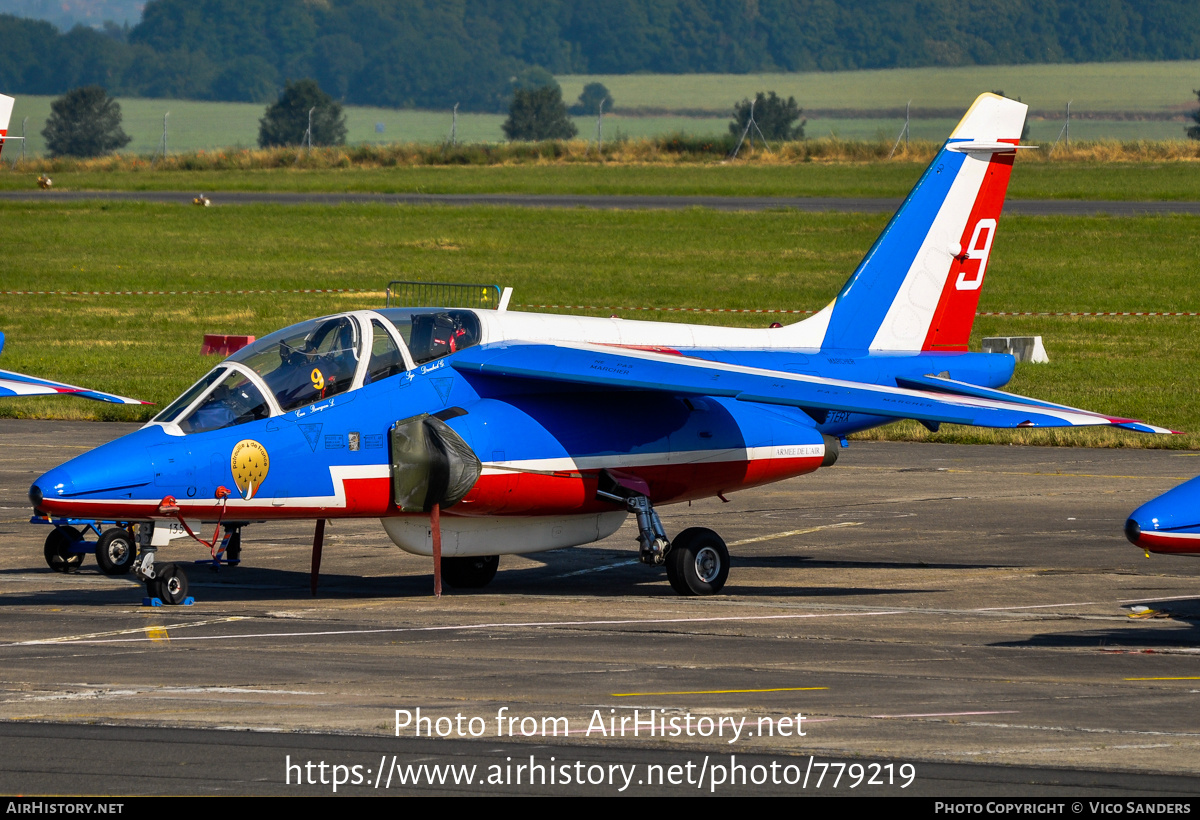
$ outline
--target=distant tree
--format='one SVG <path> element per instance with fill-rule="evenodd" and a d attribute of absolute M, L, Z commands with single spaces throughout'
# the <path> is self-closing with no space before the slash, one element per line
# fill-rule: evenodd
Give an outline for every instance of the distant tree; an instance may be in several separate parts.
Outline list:
<path fill-rule="evenodd" d="M 605 111 L 611 111 L 614 101 L 608 89 L 602 83 L 594 82 L 585 85 L 577 103 L 570 109 L 571 113 L 577 115 L 596 115 L 602 102 Z"/>
<path fill-rule="evenodd" d="M 248 55 L 230 61 L 216 76 L 212 84 L 212 98 L 224 101 L 253 102 L 263 103 L 269 101 L 278 94 L 278 76 L 273 66 L 263 58 L 256 55 Z M 307 109 L 305 109 L 305 127 L 307 127 Z"/>
<path fill-rule="evenodd" d="M 1186 128 L 1186 135 L 1191 139 L 1195 139 L 1200 140 L 1200 109 L 1196 109 L 1190 116 L 1197 124 Z M 1197 97 L 1200 101 L 1200 90 L 1193 90 Z"/>
<path fill-rule="evenodd" d="M 577 135 L 577 127 L 569 120 L 567 109 L 562 99 L 561 90 L 556 86 L 527 90 L 516 90 L 510 108 L 509 117 L 501 126 L 509 140 L 538 141 L 552 139 L 569 139 Z"/>
<path fill-rule="evenodd" d="M 325 93 L 314 80 L 307 79 L 287 83 L 277 102 L 269 106 L 260 122 L 259 146 L 263 147 L 297 145 L 303 141 L 308 126 L 310 109 L 314 109 L 312 115 L 312 145 L 330 145 L 345 144 L 346 126 L 342 106 Z"/>
<path fill-rule="evenodd" d="M 51 114 L 42 133 L 52 156 L 94 157 L 107 154 L 128 144 L 131 139 L 121 128 L 122 115 L 119 104 L 101 86 L 86 86 L 73 90 L 51 102 Z"/>
<path fill-rule="evenodd" d="M 549 71 L 539 66 L 531 66 L 520 71 L 510 79 L 511 92 L 515 92 L 519 90 L 529 91 L 544 88 L 553 88 L 561 91 L 560 86 Z"/>
<path fill-rule="evenodd" d="M 748 98 L 735 105 L 733 119 L 729 127 L 731 134 L 740 137 L 749 122 L 752 108 L 755 123 L 765 138 L 777 140 L 804 140 L 804 126 L 806 121 L 800 120 L 802 111 L 793 97 L 789 97 L 786 101 L 778 97 L 774 91 L 768 93 L 758 92 L 753 103 Z"/>

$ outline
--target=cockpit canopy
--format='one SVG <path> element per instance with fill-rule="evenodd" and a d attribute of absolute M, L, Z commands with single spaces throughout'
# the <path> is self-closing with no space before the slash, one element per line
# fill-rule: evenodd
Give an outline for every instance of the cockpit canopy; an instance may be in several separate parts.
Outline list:
<path fill-rule="evenodd" d="M 176 426 L 184 434 L 214 430 L 286 413 L 392 376 L 479 343 L 481 336 L 480 320 L 471 310 L 407 308 L 357 312 L 308 320 L 275 332 L 236 352 L 183 394 L 150 422 Z"/>

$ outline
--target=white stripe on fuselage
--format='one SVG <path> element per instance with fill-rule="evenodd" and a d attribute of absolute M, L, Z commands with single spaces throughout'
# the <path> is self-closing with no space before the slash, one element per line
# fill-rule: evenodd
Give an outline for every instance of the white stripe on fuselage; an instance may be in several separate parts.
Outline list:
<path fill-rule="evenodd" d="M 590 343 L 606 345 L 652 346 L 673 348 L 764 349 L 819 349 L 822 343 L 833 311 L 832 302 L 813 316 L 790 325 L 778 328 L 736 328 L 552 314 L 538 314 L 517 312 L 475 311 L 483 326 L 481 344 L 506 341 Z"/>
<path fill-rule="evenodd" d="M 515 460 L 483 463 L 483 475 L 499 475 L 517 472 L 569 472 L 694 464 L 732 463 L 787 458 L 824 458 L 825 444 L 803 443 L 727 449 L 653 452 L 592 456 Z M 387 464 L 329 466 L 334 494 L 329 496 L 289 497 L 258 496 L 249 500 L 233 497 L 227 499 L 223 519 L 235 519 L 239 509 L 255 509 L 268 505 L 275 509 L 306 508 L 345 509 L 347 505 L 346 480 L 390 479 L 390 468 Z M 198 518 L 211 522 L 220 511 L 220 505 L 212 500 L 178 499 L 177 503 L 186 518 Z M 90 506 L 111 507 L 147 502 L 127 499 L 58 499 L 66 503 L 85 503 Z"/>
<path fill-rule="evenodd" d="M 622 469 L 659 466 L 678 466 L 692 464 L 708 464 L 791 458 L 824 458 L 825 444 L 806 443 L 792 445 L 784 444 L 754 447 L 706 450 L 655 452 L 609 455 L 516 460 L 484 463 L 484 475 L 495 475 L 514 472 L 564 472 L 606 469 Z"/>

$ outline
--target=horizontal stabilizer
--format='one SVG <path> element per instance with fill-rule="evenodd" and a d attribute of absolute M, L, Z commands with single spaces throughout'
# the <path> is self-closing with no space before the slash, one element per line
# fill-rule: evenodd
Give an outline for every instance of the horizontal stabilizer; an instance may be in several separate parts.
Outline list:
<path fill-rule="evenodd" d="M 950 395 L 966 396 L 997 400 L 1060 411 L 1079 412 L 1067 406 L 1021 396 L 990 388 L 962 382 L 939 376 L 928 375 L 915 377 L 896 377 L 895 381 L 899 387 L 918 390 L 929 390 Z M 1161 434 L 1178 434 L 1178 432 L 1131 419 L 1113 418 L 1108 419 L 1112 425 L 1141 432 Z"/>
<path fill-rule="evenodd" d="M 47 380 L 9 371 L 0 370 L 0 397 L 48 395 L 66 394 L 93 400 L 119 404 L 148 405 L 152 403 L 77 386 Z"/>

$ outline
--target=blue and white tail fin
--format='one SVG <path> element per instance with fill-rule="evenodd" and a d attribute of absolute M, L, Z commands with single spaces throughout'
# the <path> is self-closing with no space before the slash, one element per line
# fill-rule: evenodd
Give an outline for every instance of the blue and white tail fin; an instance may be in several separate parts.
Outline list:
<path fill-rule="evenodd" d="M 802 325 L 826 323 L 822 348 L 883 351 L 966 350 L 987 265 L 1027 109 L 1024 104 L 988 93 L 977 98 L 835 299 L 827 308 Z"/>

